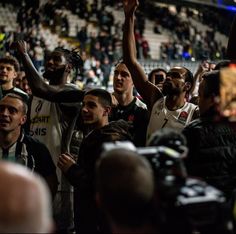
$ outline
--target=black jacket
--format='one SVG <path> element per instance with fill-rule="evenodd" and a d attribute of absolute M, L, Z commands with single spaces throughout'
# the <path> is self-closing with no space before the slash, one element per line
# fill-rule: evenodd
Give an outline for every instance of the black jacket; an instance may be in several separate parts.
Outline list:
<path fill-rule="evenodd" d="M 101 128 L 94 130 L 84 138 L 81 144 L 77 163 L 70 167 L 67 173 L 66 172 L 66 177 L 70 182 L 73 186 L 77 187 L 81 190 L 89 190 L 93 189 L 93 185 L 91 183 L 93 180 L 95 164 L 100 155 L 102 151 L 102 144 L 105 142 L 123 141 L 127 140 L 131 140 L 131 136 L 129 132 L 130 126 L 125 121 L 121 120 L 119 121 L 115 121 L 111 122 L 107 125 Z"/>
<path fill-rule="evenodd" d="M 111 122 L 107 125 L 99 129 L 94 130 L 84 138 L 81 144 L 77 163 L 71 166 L 65 175 L 66 177 L 74 187 L 74 218 L 76 233 L 97 233 L 97 225 L 102 230 L 104 225 L 106 230 L 103 232 L 108 233 L 104 219 L 101 219 L 97 208 L 95 202 L 94 198 L 95 192 L 95 165 L 97 160 L 100 156 L 102 151 L 102 146 L 104 142 L 123 141 L 128 140 L 132 140 L 129 131 L 130 127 L 128 123 L 123 120 L 117 121 Z"/>
<path fill-rule="evenodd" d="M 188 173 L 190 176 L 194 176 L 202 178 L 207 182 L 212 185 L 225 192 L 226 196 L 230 197 L 232 192 L 236 187 L 236 133 L 234 127 L 226 120 L 221 119 L 216 121 L 214 118 L 215 117 L 214 113 L 210 110 L 203 116 L 199 119 L 197 119 L 184 128 L 183 133 L 186 137 L 189 150 L 189 154 L 185 161 Z"/>

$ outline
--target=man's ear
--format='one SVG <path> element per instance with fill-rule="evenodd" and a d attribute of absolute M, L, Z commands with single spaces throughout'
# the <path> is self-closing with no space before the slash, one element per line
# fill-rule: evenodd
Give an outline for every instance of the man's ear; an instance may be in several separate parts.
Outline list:
<path fill-rule="evenodd" d="M 106 106 L 105 108 L 104 106 L 104 116 L 109 116 L 111 111 L 111 107 L 110 106 Z"/>
<path fill-rule="evenodd" d="M 65 72 L 70 73 L 72 69 L 72 64 L 66 64 L 65 67 Z"/>
<path fill-rule="evenodd" d="M 15 70 L 14 74 L 14 78 L 12 79 L 16 79 L 18 75 L 18 74 Z"/>
<path fill-rule="evenodd" d="M 23 115 L 25 116 L 22 116 L 20 123 L 20 125 L 24 125 L 26 123 L 27 119 L 27 115 Z"/>

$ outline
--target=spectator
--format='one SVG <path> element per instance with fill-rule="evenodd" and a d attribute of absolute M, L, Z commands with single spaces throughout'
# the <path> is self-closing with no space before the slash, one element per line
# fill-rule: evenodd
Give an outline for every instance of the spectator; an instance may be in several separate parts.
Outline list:
<path fill-rule="evenodd" d="M 184 128 L 183 133 L 187 140 L 187 145 L 189 149 L 189 153 L 186 159 L 186 166 L 189 174 L 192 176 L 200 177 L 210 184 L 221 190 L 225 193 L 227 198 L 231 198 L 232 192 L 236 186 L 236 143 L 236 134 L 234 128 L 227 119 L 221 119 L 219 111 L 219 105 L 220 91 L 219 86 L 220 84 L 219 71 L 206 72 L 202 77 L 203 79 L 200 84 L 199 91 L 199 100 L 200 118 L 195 120 L 191 124 Z"/>
<path fill-rule="evenodd" d="M 102 65 L 101 63 L 101 68 L 103 75 L 103 79 L 102 83 L 104 87 L 108 88 L 109 80 L 110 80 L 111 70 L 112 66 L 108 57 L 106 56 L 103 60 Z"/>
<path fill-rule="evenodd" d="M 57 190 L 58 183 L 56 173 L 56 169 L 54 165 L 50 154 L 46 146 L 40 142 L 27 135 L 22 131 L 22 127 L 26 121 L 27 105 L 22 98 L 18 95 L 10 93 L 3 97 L 0 101 L 0 148 L 1 150 L 0 155 L 2 160 L 6 160 L 19 163 L 24 165 L 34 171 L 40 174 L 46 181 L 50 189 L 53 196 L 54 197 Z"/>
<path fill-rule="evenodd" d="M 63 154 L 59 157 L 58 166 L 64 173 L 66 177 L 74 187 L 74 207 L 75 215 L 74 213 L 76 233 L 99 233 L 99 227 L 101 232 L 107 233 L 106 224 L 96 208 L 94 197 L 95 194 L 94 189 L 94 173 L 96 160 L 99 158 L 102 150 L 102 144 L 105 142 L 109 142 L 119 140 L 130 140 L 131 138 L 128 131 L 129 127 L 124 121 L 114 122 L 109 123 L 108 118 L 111 108 L 111 96 L 109 92 L 101 89 L 93 89 L 85 93 L 82 110 L 82 118 L 85 125 L 90 131 L 84 138 L 81 144 L 77 164 L 69 154 Z"/>
<path fill-rule="evenodd" d="M 113 233 L 157 233 L 154 226 L 151 221 L 151 215 L 153 208 L 152 201 L 154 194 L 154 176 L 149 162 L 143 157 L 132 151 L 120 148 L 108 151 L 102 154 L 96 165 L 96 200 L 99 207 L 104 210 L 107 217 Z"/>
<path fill-rule="evenodd" d="M 159 88 L 149 82 L 142 68 L 138 62 L 136 57 L 134 33 L 134 15 L 138 4 L 138 0 L 127 1 L 123 0 L 125 16 L 123 40 L 123 49 L 124 61 L 130 72 L 135 86 L 137 90 L 144 100 L 150 110 L 152 110 L 147 132 L 147 141 L 151 134 L 162 127 L 170 127 L 178 129 L 180 131 L 194 118 L 197 113 L 197 106 L 186 101 L 186 97 L 190 92 L 193 86 L 193 75 L 186 67 L 172 67 L 167 74 L 166 79 L 163 85 L 163 91 L 166 95 L 165 98 Z"/>
<path fill-rule="evenodd" d="M 25 99 L 26 103 L 28 100 L 28 96 L 25 92 L 18 88 L 14 87 L 14 79 L 17 78 L 17 72 L 19 71 L 20 67 L 18 60 L 14 57 L 12 56 L 8 56 L 6 57 L 0 58 L 0 84 L 2 93 L 1 96 L 3 96 L 7 94 L 8 93 L 15 93 L 21 96 Z"/>
<path fill-rule="evenodd" d="M 37 175 L 32 173 L 28 170 L 22 166 L 8 162 L 1 162 L 0 167 L 0 197 L 1 201 L 0 208 L 0 233 L 53 233 L 54 228 L 53 222 L 51 214 L 51 201 L 49 192 L 47 187 L 42 179 Z"/>
<path fill-rule="evenodd" d="M 28 83 L 28 81 L 26 77 L 27 76 L 23 76 L 21 82 L 20 86 L 22 87 L 20 88 L 30 96 L 32 95 L 32 92 L 30 87 Z"/>
<path fill-rule="evenodd" d="M 162 91 L 163 91 L 163 84 L 166 78 L 166 74 L 167 74 L 166 70 L 162 68 L 156 68 L 152 70 L 148 75 L 148 80 L 155 85 Z"/>

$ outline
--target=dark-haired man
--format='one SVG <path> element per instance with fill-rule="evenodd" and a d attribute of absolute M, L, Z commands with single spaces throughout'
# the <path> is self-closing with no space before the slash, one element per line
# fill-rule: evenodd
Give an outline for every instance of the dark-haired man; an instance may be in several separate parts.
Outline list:
<path fill-rule="evenodd" d="M 8 93 L 15 93 L 19 95 L 26 101 L 28 101 L 29 97 L 28 96 L 25 92 L 18 88 L 14 87 L 14 80 L 17 76 L 18 71 L 19 73 L 20 67 L 18 60 L 15 57 L 11 56 L 7 56 L 0 58 L 0 99 Z"/>
<path fill-rule="evenodd" d="M 166 76 L 167 71 L 165 69 L 161 68 L 154 68 L 148 75 L 148 80 L 155 85 L 162 91 L 164 80 L 165 82 Z"/>
<path fill-rule="evenodd" d="M 150 110 L 152 110 L 147 132 L 147 140 L 153 132 L 164 127 L 169 127 L 181 130 L 193 119 L 197 109 L 197 106 L 186 101 L 186 97 L 193 87 L 193 77 L 191 72 L 186 67 L 172 67 L 167 73 L 165 81 L 163 84 L 163 91 L 166 95 L 164 98 L 161 90 L 149 81 L 143 69 L 137 61 L 136 54 L 134 32 L 134 24 L 135 12 L 139 4 L 138 0 L 123 0 L 123 2 L 125 17 L 123 39 L 123 51 L 124 61 L 131 73 L 135 87 L 144 100 Z"/>
<path fill-rule="evenodd" d="M 94 197 L 95 193 L 94 188 L 95 176 L 94 174 L 95 164 L 101 153 L 102 149 L 102 144 L 105 142 L 128 140 L 132 139 L 129 133 L 129 126 L 125 121 L 109 122 L 108 118 L 111 110 L 111 96 L 109 92 L 101 89 L 94 89 L 85 93 L 82 109 L 82 118 L 86 128 L 90 130 L 83 140 L 80 149 L 77 163 L 73 160 L 71 156 L 67 154 L 62 154 L 59 159 L 58 165 L 65 174 L 66 178 L 71 182 L 75 189 L 74 204 L 76 233 L 96 233 L 99 231 L 98 227 L 103 230 L 103 226 L 99 221 L 100 217 L 96 208 Z"/>
<path fill-rule="evenodd" d="M 97 203 L 104 211 L 108 219 L 113 234 L 140 233 L 158 233 L 151 220 L 151 214 L 154 209 L 153 201 L 155 188 L 154 174 L 150 165 L 146 158 L 133 151 L 119 148 L 108 151 L 102 154 L 101 158 L 96 162 L 96 199 Z"/>
<path fill-rule="evenodd" d="M 27 45 L 25 41 L 18 41 L 13 44 L 13 46 L 17 51 L 22 61 L 28 82 L 32 91 L 33 96 L 30 108 L 30 135 L 34 138 L 39 140 L 47 146 L 53 158 L 54 163 L 57 164 L 58 158 L 61 153 L 70 152 L 71 140 L 76 120 L 79 107 L 83 97 L 83 92 L 77 89 L 76 86 L 67 83 L 70 77 L 72 72 L 78 68 L 82 62 L 80 57 L 75 51 L 58 48 L 48 54 L 45 64 L 45 71 L 42 77 L 35 68 L 31 60 L 27 50 Z M 66 232 L 72 225 L 72 216 L 71 187 L 58 168 L 57 172 L 60 184 L 58 193 L 54 201 L 54 214 L 57 226 L 57 231 Z M 56 103 L 54 98 L 54 94 L 63 90 L 75 90 L 81 94 L 76 103 L 63 104 L 63 100 Z M 71 152 L 77 154 L 78 149 L 78 145 L 72 148 L 77 152 Z M 45 79 L 49 80 L 49 85 L 43 80 Z"/>
<path fill-rule="evenodd" d="M 222 117 L 219 111 L 220 85 L 220 71 L 205 72 L 199 87 L 199 102 L 200 118 L 195 120 L 189 125 L 183 129 L 183 133 L 186 137 L 189 150 L 188 156 L 185 161 L 188 172 L 191 176 L 201 177 L 210 184 L 223 191 L 228 199 L 232 196 L 232 192 L 236 186 L 236 136 L 235 127 L 227 119 Z"/>

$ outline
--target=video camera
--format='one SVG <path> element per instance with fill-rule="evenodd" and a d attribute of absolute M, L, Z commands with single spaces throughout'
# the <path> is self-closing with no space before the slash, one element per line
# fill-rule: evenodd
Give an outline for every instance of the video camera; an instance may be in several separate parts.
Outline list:
<path fill-rule="evenodd" d="M 223 193 L 217 189 L 198 179 L 188 177 L 183 160 L 184 152 L 178 152 L 171 148 L 165 146 L 135 147 L 132 142 L 127 141 L 123 142 L 104 143 L 103 150 L 107 151 L 120 148 L 134 151 L 143 156 L 149 161 L 153 169 L 156 184 L 155 203 L 155 215 L 162 234 L 170 234 L 174 233 L 189 234 L 195 233 L 202 234 L 229 234 L 233 233 L 233 226 L 229 211 L 226 204 L 226 200 Z"/>

